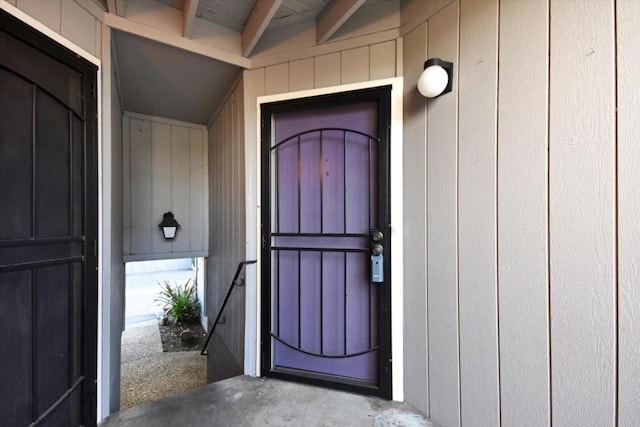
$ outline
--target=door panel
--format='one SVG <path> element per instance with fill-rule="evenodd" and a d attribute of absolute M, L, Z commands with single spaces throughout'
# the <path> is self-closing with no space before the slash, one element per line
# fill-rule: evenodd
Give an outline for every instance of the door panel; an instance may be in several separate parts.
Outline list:
<path fill-rule="evenodd" d="M 390 322 L 389 311 L 378 301 L 389 296 L 389 280 L 373 284 L 370 275 L 370 230 L 389 223 L 387 213 L 388 180 L 378 172 L 388 168 L 388 109 L 385 103 L 385 91 L 381 90 L 309 102 L 306 107 L 299 104 L 274 104 L 263 108 L 263 171 L 263 205 L 266 212 L 263 222 L 265 249 L 263 304 L 264 311 L 263 354 L 267 375 L 285 377 L 383 395 L 389 394 L 390 363 L 386 355 L 390 350 L 388 337 L 380 338 L 380 329 Z"/>
<path fill-rule="evenodd" d="M 3 349 L 2 363 L 0 363 L 0 376 L 3 380 L 0 389 L 0 399 L 2 399 L 3 419 L 22 422 L 18 425 L 27 425 L 31 414 L 31 353 L 29 347 L 17 345 L 10 352 Z M 2 316 L 11 319 L 11 327 L 4 328 L 3 339 L 7 343 L 19 342 L 31 338 L 32 320 L 30 305 L 30 288 L 31 274 L 28 270 L 8 273 L 0 274 L 0 300 L 2 304 Z M 15 375 L 16 371 L 22 375 Z"/>
<path fill-rule="evenodd" d="M 0 142 L 0 161 L 4 164 L 16 166 L 14 167 L 0 167 L 0 198 L 6 217 L 5 221 L 0 221 L 0 235 L 4 239 L 25 239 L 31 236 L 31 217 L 22 213 L 31 211 L 31 199 L 15 191 L 15 188 L 31 188 L 32 182 L 32 152 L 31 148 L 32 132 L 32 112 L 33 106 L 32 97 L 33 87 L 29 82 L 0 67 L 0 92 L 4 100 L 5 96 L 10 102 L 0 102 Z"/>
<path fill-rule="evenodd" d="M 46 206 L 46 209 L 35 209 L 35 237 L 41 238 L 69 236 L 70 167 L 69 163 L 70 149 L 70 118 L 66 107 L 41 90 L 37 90 L 36 97 L 35 128 L 44 131 L 36 132 L 35 139 L 35 201 L 36 207 Z"/>
<path fill-rule="evenodd" d="M 68 388 L 69 370 L 69 352 L 71 345 L 68 330 L 70 325 L 69 312 L 69 281 L 68 266 L 63 265 L 34 269 L 35 280 L 33 280 L 35 313 L 34 344 L 34 352 L 39 363 L 35 367 L 35 404 L 37 413 L 42 413 L 52 405 Z"/>
<path fill-rule="evenodd" d="M 54 97 L 80 115 L 85 115 L 87 106 L 83 98 L 78 96 L 83 90 L 83 79 L 86 84 L 86 76 L 82 76 L 84 71 L 67 65 L 71 62 L 64 59 L 57 61 L 51 61 L 53 50 L 61 51 L 63 55 L 70 54 L 69 58 L 76 63 L 81 60 L 73 60 L 76 55 L 43 38 L 30 38 L 33 32 L 25 28 L 18 23 L 22 30 L 29 32 L 29 34 L 4 31 L 0 33 L 0 52 L 2 52 L 2 62 L 4 66 L 38 86 L 45 89 Z M 6 20 L 11 20 L 16 23 L 11 17 L 3 13 Z"/>
<path fill-rule="evenodd" d="M 369 314 L 377 309 L 370 306 L 372 289 L 367 268 L 369 229 L 378 225 L 370 220 L 377 209 L 369 203 L 377 189 L 369 179 L 371 153 L 378 152 L 378 138 L 355 132 L 321 127 L 327 122 L 349 125 L 355 130 L 372 128 L 377 118 L 376 103 L 368 103 L 340 109 L 322 120 L 317 118 L 317 111 L 295 114 L 295 118 L 275 116 L 276 137 L 284 135 L 282 142 L 271 150 L 279 187 L 274 195 L 278 201 L 273 207 L 273 213 L 278 219 L 272 236 L 274 263 L 278 296 L 275 324 L 280 325 L 280 333 L 274 334 L 274 366 L 301 369 L 318 373 L 351 377 L 377 384 L 376 342 L 371 343 L 372 318 Z M 312 129 L 323 129 L 302 134 L 299 138 L 287 139 L 297 131 L 299 121 Z M 317 319 L 314 312 L 313 305 L 317 305 Z M 353 123 L 353 115 L 361 121 Z"/>
<path fill-rule="evenodd" d="M 3 308 L 0 312 L 0 324 L 6 326 L 0 333 L 0 340 L 11 345 L 0 353 L 0 412 L 5 425 L 71 426 L 95 425 L 97 337 L 97 246 L 96 102 L 93 90 L 97 69 L 70 52 L 37 34 L 4 12 L 0 12 L 0 205 L 3 209 L 3 218 L 0 222 L 0 300 Z"/>

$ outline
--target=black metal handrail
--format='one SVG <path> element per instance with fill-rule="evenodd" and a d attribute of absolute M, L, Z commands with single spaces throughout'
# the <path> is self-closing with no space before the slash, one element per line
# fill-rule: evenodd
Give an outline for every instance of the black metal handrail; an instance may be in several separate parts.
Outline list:
<path fill-rule="evenodd" d="M 200 354 L 204 356 L 208 355 L 206 349 L 218 323 L 222 315 L 224 309 L 230 297 L 234 287 L 238 285 L 238 279 L 243 268 L 247 265 L 253 264 L 257 262 L 257 260 L 249 260 L 240 262 L 222 303 L 219 309 L 214 323 L 210 331 L 203 347 Z"/>

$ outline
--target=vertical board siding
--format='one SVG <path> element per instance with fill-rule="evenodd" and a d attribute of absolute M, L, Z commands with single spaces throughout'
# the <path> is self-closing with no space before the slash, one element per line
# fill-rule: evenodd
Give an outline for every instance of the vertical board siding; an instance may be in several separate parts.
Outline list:
<path fill-rule="evenodd" d="M 131 159 L 130 138 L 131 134 L 130 129 L 130 118 L 126 117 L 122 117 L 122 136 L 123 148 L 122 159 L 123 165 L 122 164 L 123 199 L 123 240 L 122 244 L 123 250 L 123 254 L 131 254 L 131 209 L 131 168 L 125 165 L 130 165 Z M 115 116 L 113 116 L 111 121 L 116 121 Z"/>
<path fill-rule="evenodd" d="M 208 152 L 212 167 L 209 175 L 211 208 L 209 241 L 210 253 L 208 266 L 207 309 L 207 317 L 213 321 L 239 262 L 245 260 L 245 244 L 244 133 L 243 82 L 240 82 L 229 96 L 209 130 Z M 245 304 L 244 287 L 236 287 L 224 313 L 225 323 L 218 325 L 216 331 L 236 363 L 221 367 L 209 365 L 209 377 L 222 378 L 241 373 L 237 371 L 238 366 L 243 366 L 244 360 Z M 210 352 L 217 351 L 211 347 Z"/>
<path fill-rule="evenodd" d="M 62 0 L 17 0 L 17 7 L 26 13 L 51 29 L 57 33 L 61 33 L 62 7 Z"/>
<path fill-rule="evenodd" d="M 165 123 L 153 122 L 151 124 L 153 145 L 151 154 L 152 180 L 152 225 L 157 225 L 162 221 L 163 213 L 169 211 L 172 204 L 172 192 L 167 190 L 172 188 L 172 143 L 171 126 Z M 165 240 L 161 233 L 152 229 L 152 252 L 157 253 L 164 253 L 171 252 L 173 242 Z M 177 214 L 178 222 L 181 216 Z"/>
<path fill-rule="evenodd" d="M 243 140 L 241 137 L 234 145 L 233 158 L 234 164 L 238 165 L 234 171 L 234 197 L 233 212 L 244 212 L 244 175 L 243 171 L 244 167 L 244 151 Z M 236 253 L 238 258 L 246 259 L 244 226 L 245 228 L 245 217 L 243 214 L 239 220 L 235 217 L 233 231 L 235 236 L 240 236 L 234 239 L 234 253 Z M 236 318 L 238 323 L 242 326 L 242 330 L 237 331 L 240 338 L 236 344 L 236 354 L 244 355 L 245 343 L 244 325 L 245 319 L 245 287 L 240 292 L 241 298 L 238 299 L 238 314 Z M 233 104 L 234 132 L 239 135 L 243 135 L 244 123 L 242 118 L 243 110 L 243 97 L 242 86 L 234 94 Z M 241 366 L 244 360 L 242 359 L 238 361 Z"/>
<path fill-rule="evenodd" d="M 614 50 L 613 3 L 589 1 L 551 1 L 550 50 L 550 160 L 550 274 L 551 278 L 552 422 L 556 425 L 613 425 L 615 421 L 615 207 Z"/>
<path fill-rule="evenodd" d="M 497 46 L 498 1 L 460 1 L 459 104 L 459 191 L 458 195 L 459 217 L 458 233 L 459 249 L 460 377 L 461 383 L 461 421 L 464 426 L 491 426 L 500 424 L 499 378 L 498 367 L 497 282 L 496 140 Z"/>
<path fill-rule="evenodd" d="M 172 126 L 171 131 L 171 193 L 172 211 L 179 223 L 181 221 L 181 228 L 176 237 L 172 242 L 172 252 L 186 252 L 190 251 L 190 230 L 191 226 L 190 205 L 190 152 L 189 129 L 181 126 Z M 202 191 L 202 189 L 193 189 L 196 191 Z M 204 221 L 204 217 L 199 220 Z"/>
<path fill-rule="evenodd" d="M 205 131 L 203 126 L 128 113 L 123 116 L 124 130 L 123 177 L 124 197 L 123 204 L 124 238 L 123 244 L 125 260 L 148 260 L 181 257 L 202 256 L 208 252 L 208 242 L 203 236 L 208 236 L 207 187 L 207 161 L 204 148 Z M 172 211 L 181 226 L 174 240 L 166 241 L 157 225 L 162 221 L 163 213 Z"/>
<path fill-rule="evenodd" d="M 130 211 L 131 222 L 130 233 L 131 242 L 129 246 L 132 254 L 143 253 L 150 253 L 152 249 L 152 226 L 153 220 L 150 208 L 152 204 L 152 162 L 150 161 L 152 153 L 151 142 L 151 122 L 143 120 L 131 118 L 129 130 L 130 152 L 130 165 L 125 165 L 130 171 L 131 204 Z"/>
<path fill-rule="evenodd" d="M 529 0 L 520 2 L 502 1 L 500 7 L 499 47 L 498 172 L 498 220 L 500 363 L 502 425 L 507 426 L 537 426 L 550 425 L 548 319 L 547 160 L 548 54 L 548 4 L 544 1 Z"/>
<path fill-rule="evenodd" d="M 430 418 L 442 426 L 460 426 L 459 348 L 458 325 L 457 222 L 457 176 L 458 172 L 457 125 L 457 83 L 455 77 L 452 94 L 428 101 L 427 122 L 427 192 L 428 196 L 427 227 L 427 276 L 428 280 L 427 295 L 429 367 L 429 382 Z M 454 3 L 429 20 L 428 35 L 428 58 L 438 57 L 457 64 L 458 40 L 458 3 Z"/>
<path fill-rule="evenodd" d="M 459 18 L 445 26 L 446 10 L 440 11 L 403 37 L 404 100 L 405 260 L 405 343 L 405 399 L 441 425 L 614 425 L 635 426 L 640 416 L 640 303 L 638 255 L 640 194 L 640 174 L 637 121 L 640 92 L 637 77 L 639 3 L 632 1 L 461 1 Z M 347 51 L 289 63 L 289 91 L 349 82 L 352 74 Z M 435 56 L 453 60 L 459 85 L 457 108 L 455 102 L 456 91 L 431 102 L 425 117 L 425 100 L 415 94 L 415 84 L 426 58 Z M 398 56 L 394 42 L 369 46 L 369 80 L 397 74 L 394 62 L 381 55 Z M 616 193 L 615 134 L 614 3 L 618 9 L 618 187 Z M 262 69 L 253 71 L 252 85 L 275 85 Z M 450 307 L 456 302 L 453 268 L 459 273 L 459 320 Z M 445 141 L 458 129 L 457 173 L 451 159 L 456 149 Z M 619 243 L 615 241 L 615 195 L 619 198 Z M 458 320 L 460 328 L 460 367 L 454 355 Z M 265 87 L 254 87 L 246 105 L 251 105 Z M 619 292 L 616 296 L 616 252 L 619 248 Z M 459 29 L 459 47 L 445 47 L 455 39 L 456 25 Z M 458 260 L 450 260 L 458 244 Z M 618 382 L 618 407 L 616 412 L 616 377 Z M 458 214 L 458 228 L 450 230 Z M 455 418 L 458 405 L 463 418 Z M 258 118 L 246 116 L 250 124 Z M 460 389 L 461 401 L 454 395 Z"/>
<path fill-rule="evenodd" d="M 202 130 L 190 129 L 189 137 L 190 151 L 190 164 L 189 169 L 190 188 L 203 188 L 207 179 L 207 172 L 204 166 L 207 163 L 203 160 L 207 158 L 205 145 Z M 190 233 L 190 247 L 204 247 L 209 244 L 205 234 L 204 222 L 198 220 L 201 218 L 206 218 L 204 202 L 204 193 L 195 191 L 190 193 L 190 212 L 191 216 L 190 220 L 191 224 Z"/>
<path fill-rule="evenodd" d="M 640 417 L 639 367 L 640 303 L 636 246 L 640 233 L 635 213 L 640 207 L 636 118 L 639 97 L 636 79 L 638 3 L 621 0 L 618 5 L 619 138 L 619 331 L 616 327 L 615 226 L 614 71 L 612 1 L 512 2 L 462 1 L 457 21 L 439 27 L 448 11 L 441 11 L 403 37 L 403 63 L 405 83 L 404 117 L 405 241 L 405 331 L 405 399 L 444 426 L 469 425 L 615 425 L 616 373 L 618 369 L 618 425 L 635 425 Z M 458 102 L 445 97 L 430 102 L 425 116 L 425 100 L 415 94 L 415 84 L 426 57 L 446 54 L 459 27 L 459 50 L 454 46 L 455 79 L 459 79 Z M 288 88 L 292 91 L 349 81 L 344 54 L 289 62 Z M 262 69 L 247 71 L 247 129 L 253 133 L 257 122 L 254 99 L 275 83 Z M 452 173 L 451 157 L 455 152 L 444 140 L 458 130 L 457 185 L 444 179 Z M 459 320 L 450 313 L 455 296 L 450 291 L 454 266 L 459 273 Z M 396 66 L 388 60 L 369 70 L 369 80 Z M 455 356 L 447 357 L 457 339 L 456 319 L 460 326 L 460 367 Z M 368 48 L 370 65 L 379 58 L 373 45 Z M 458 244 L 457 266 L 447 263 Z M 615 367 L 616 337 L 619 333 L 619 366 Z M 330 63 L 335 66 L 329 75 L 318 76 Z M 457 229 L 450 231 L 455 214 L 459 219 Z M 441 371 L 454 372 L 460 368 L 459 379 Z M 460 406 L 462 419 L 456 419 L 456 405 Z M 455 396 L 456 386 L 460 390 L 461 402 Z"/>
<path fill-rule="evenodd" d="M 404 200 L 411 201 L 409 208 L 403 210 L 404 237 L 404 282 L 407 286 L 404 291 L 404 317 L 412 321 L 405 322 L 404 335 L 404 342 L 409 344 L 404 347 L 404 370 L 408 373 L 404 382 L 405 401 L 429 416 L 428 370 L 428 352 L 426 299 L 427 257 L 426 239 L 423 233 L 426 229 L 426 170 L 425 165 L 427 164 L 425 140 L 426 136 L 426 101 L 417 91 L 416 82 L 421 72 L 427 49 L 427 24 L 424 23 L 405 36 L 403 66 L 406 71 L 404 90 L 404 162 L 403 166 Z"/>
<path fill-rule="evenodd" d="M 96 42 L 96 28 L 101 25 L 93 16 L 77 3 L 72 1 L 62 1 L 61 33 L 64 37 L 71 41 L 89 53 L 94 54 L 99 51 Z"/>
<path fill-rule="evenodd" d="M 289 88 L 289 65 L 286 63 L 267 67 L 265 69 L 265 75 L 266 93 L 269 94 L 286 93 Z"/>
<path fill-rule="evenodd" d="M 289 90 L 293 92 L 301 90 L 312 89 L 314 88 L 314 62 L 313 58 L 305 59 L 289 62 Z"/>
<path fill-rule="evenodd" d="M 223 110 L 222 117 L 222 129 L 221 154 L 224 161 L 222 172 L 224 178 L 222 192 L 222 201 L 223 209 L 222 213 L 223 227 L 220 237 L 222 237 L 218 245 L 223 242 L 229 245 L 229 249 L 233 249 L 233 236 L 231 232 L 232 215 L 231 206 L 233 178 L 232 169 L 235 165 L 232 164 L 232 147 L 230 143 L 232 136 L 232 106 L 233 98 L 230 98 L 228 107 Z M 234 299 L 230 301 L 229 307 L 226 316 L 230 323 L 225 327 L 220 328 L 219 333 L 232 352 L 236 349 L 236 341 L 231 333 L 234 327 L 235 314 L 237 310 L 236 302 L 238 295 L 234 295 Z M 230 274 L 226 272 L 233 269 L 231 262 L 233 255 L 230 250 L 224 250 L 224 248 L 219 246 L 219 253 L 221 256 L 222 262 L 221 271 L 225 273 L 221 279 L 222 283 L 231 281 Z M 224 285 L 218 290 L 224 292 Z M 221 293 L 218 300 L 221 301 L 223 294 Z"/>
<path fill-rule="evenodd" d="M 640 251 L 638 243 L 640 239 L 640 145 L 640 128 L 637 121 L 640 116 L 640 84 L 638 84 L 638 58 L 640 58 L 640 33 L 637 26 L 640 21 L 640 2 L 630 1 L 618 1 L 616 14 L 617 22 L 618 132 L 618 251 L 619 255 L 618 332 L 618 426 L 623 427 L 636 426 L 640 419 Z"/>
<path fill-rule="evenodd" d="M 319 56 L 314 58 L 314 76 L 315 80 L 314 84 L 316 88 L 322 87 L 335 86 L 339 85 L 341 82 L 340 52 L 330 54 Z"/>
<path fill-rule="evenodd" d="M 209 263 L 208 315 L 213 317 L 238 261 L 244 259 L 245 231 L 245 200 L 259 200 L 259 194 L 245 194 L 245 181 L 255 182 L 257 170 L 245 168 L 245 128 L 249 144 L 256 143 L 256 96 L 405 75 L 404 125 L 405 233 L 405 399 L 443 425 L 637 425 L 640 414 L 640 270 L 638 247 L 640 236 L 640 154 L 638 125 L 640 90 L 638 77 L 640 2 L 629 0 L 606 1 L 556 0 L 530 2 L 461 0 L 420 24 L 403 38 L 403 55 L 393 41 L 244 72 L 250 78 L 236 87 L 209 132 L 174 130 L 171 124 L 124 116 L 123 123 L 124 254 L 161 257 L 156 251 L 212 248 Z M 75 2 L 56 0 L 12 0 L 8 1 L 89 52 L 99 57 L 100 23 Z M 428 55 L 453 59 L 459 89 L 445 97 L 428 102 L 415 93 L 415 82 Z M 220 333 L 237 363 L 242 364 L 244 349 L 244 288 L 238 288 Z M 167 202 L 174 211 L 188 207 L 189 213 L 176 213 L 184 239 L 171 244 L 160 239 L 157 224 Z M 403 1 L 404 14 L 424 9 L 424 0 Z M 257 163 L 256 152 L 249 152 L 249 164 Z M 189 149 L 177 149 L 173 136 Z M 198 138 L 208 138 L 200 148 Z"/>
<path fill-rule="evenodd" d="M 640 194 L 640 172 L 637 121 L 640 92 L 637 77 L 639 3 L 631 1 L 460 1 L 459 59 L 454 68 L 459 82 L 458 109 L 439 116 L 448 97 L 429 101 L 427 131 L 411 124 L 423 121 L 422 112 L 410 109 L 411 90 L 405 94 L 405 144 L 427 143 L 426 186 L 428 190 L 427 226 L 405 240 L 405 254 L 423 251 L 421 239 L 428 240 L 427 294 L 429 379 L 407 377 L 407 399 L 427 384 L 430 416 L 441 425 L 636 425 L 640 415 L 640 306 L 638 254 Z M 458 241 L 461 421 L 441 415 L 440 404 L 452 407 L 457 403 L 455 397 L 444 397 L 443 379 L 452 382 L 455 356 L 441 367 L 443 344 L 457 338 L 452 322 L 439 322 L 455 293 L 442 291 L 451 279 L 446 258 Z M 455 178 L 446 179 L 452 147 L 445 145 L 442 133 L 457 125 L 459 133 L 457 206 L 458 234 L 449 230 L 453 216 L 446 188 L 455 184 Z M 428 57 L 446 55 L 437 49 L 439 38 L 451 42 L 456 36 L 446 36 L 456 24 L 438 27 L 443 11 L 428 19 Z M 409 33 L 404 39 L 405 67 L 415 66 L 410 60 L 424 43 Z M 405 212 L 421 212 L 423 202 L 415 188 L 406 200 Z M 420 276 L 406 279 L 408 295 L 415 295 L 421 286 Z M 420 151 L 405 151 L 405 176 L 414 159 Z M 415 322 L 415 301 L 406 300 L 407 318 Z M 405 256 L 405 272 L 418 272 L 413 257 Z M 406 67 L 406 88 L 418 78 Z M 407 336 L 420 327 L 411 325 Z M 406 349 L 408 360 L 415 351 Z"/>
<path fill-rule="evenodd" d="M 264 95 L 292 92 L 310 89 L 389 78 L 397 75 L 396 67 L 398 56 L 395 39 L 384 42 L 317 56 L 310 58 L 295 60 L 252 70 L 252 80 L 259 79 L 258 72 L 264 75 L 264 80 L 260 83 L 264 84 Z M 414 59 L 418 62 L 424 62 L 423 56 Z"/>
<path fill-rule="evenodd" d="M 101 45 L 100 34 L 101 22 L 77 2 L 68 0 L 18 0 L 9 2 L 46 26 L 83 49 L 87 52 L 99 58 L 101 51 Z"/>
<path fill-rule="evenodd" d="M 342 51 L 340 64 L 341 68 L 341 83 L 344 84 L 359 82 L 369 80 L 369 71 L 370 67 L 369 54 L 369 46 L 365 46 L 359 48 Z"/>
<path fill-rule="evenodd" d="M 370 80 L 374 80 L 388 78 L 396 76 L 396 59 L 397 55 L 396 50 L 396 40 L 386 42 L 377 44 L 370 46 L 369 63 L 369 76 Z M 418 60 L 421 58 L 416 58 L 413 60 Z"/>

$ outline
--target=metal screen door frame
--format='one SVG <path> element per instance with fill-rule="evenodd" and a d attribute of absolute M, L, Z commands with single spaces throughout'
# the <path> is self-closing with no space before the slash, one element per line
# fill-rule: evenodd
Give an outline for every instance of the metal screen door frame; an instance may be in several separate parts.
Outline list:
<path fill-rule="evenodd" d="M 21 224 L 30 222 L 30 233 L 24 236 L 22 231 L 0 237 L 0 274 L 10 278 L 17 274 L 30 278 L 13 286 L 29 289 L 30 298 L 16 297 L 23 318 L 28 318 L 31 337 L 21 348 L 27 353 L 23 364 L 27 373 L 14 366 L 15 381 L 25 382 L 18 397 L 16 390 L 9 390 L 10 396 L 3 393 L 2 409 L 6 403 L 12 412 L 2 411 L 6 422 L 13 423 L 12 416 L 35 425 L 79 424 L 90 426 L 96 424 L 97 370 L 98 277 L 97 268 L 98 208 L 97 187 L 97 67 L 6 12 L 0 10 L 0 26 L 9 47 L 0 46 L 0 55 L 6 54 L 8 59 L 0 65 L 0 70 L 32 91 L 32 100 L 30 148 L 33 158 L 29 172 L 30 185 L 25 188 L 16 186 L 15 194 L 29 194 L 31 206 Z M 65 177 L 67 186 L 59 186 L 55 179 L 47 188 L 46 179 L 50 170 L 42 166 L 61 160 L 54 155 L 63 152 L 67 168 L 57 175 Z M 60 150 L 60 135 L 51 136 L 51 122 L 68 131 L 66 151 Z M 65 111 L 64 121 L 57 122 L 58 117 L 40 112 L 40 105 L 56 106 L 57 111 Z M 62 69 L 70 75 L 68 93 L 58 77 Z M 54 377 L 47 367 L 63 365 L 67 370 Z M 47 307 L 54 306 L 67 307 L 66 317 Z M 44 343 L 62 342 L 52 347 L 57 353 L 51 356 L 51 351 Z M 67 329 L 62 337 L 53 333 L 53 328 Z M 47 190 L 65 188 L 66 199 L 56 191 Z M 66 283 L 59 277 L 68 278 Z"/>
<path fill-rule="evenodd" d="M 317 385 L 325 387 L 379 396 L 390 399 L 392 394 L 391 380 L 392 376 L 391 355 L 391 279 L 390 196 L 390 131 L 391 85 L 374 88 L 270 103 L 261 105 L 261 188 L 262 210 L 261 224 L 262 242 L 262 274 L 261 357 L 261 375 Z M 284 369 L 274 365 L 274 351 L 277 336 L 271 331 L 274 313 L 272 297 L 272 249 L 274 236 L 288 233 L 275 233 L 272 229 L 272 207 L 277 201 L 272 200 L 272 178 L 273 174 L 271 158 L 273 145 L 279 141 L 274 141 L 274 117 L 281 114 L 318 110 L 328 110 L 365 103 L 375 103 L 377 108 L 375 144 L 378 144 L 377 159 L 377 193 L 375 207 L 371 211 L 377 220 L 377 229 L 386 237 L 384 248 L 384 280 L 380 283 L 369 283 L 377 301 L 377 311 L 375 316 L 375 335 L 378 343 L 374 350 L 377 355 L 376 384 L 338 375 L 294 369 Z M 354 132 L 344 128 L 337 131 Z M 322 357 L 337 358 L 331 355 Z M 373 351 L 369 349 L 359 353 Z"/>

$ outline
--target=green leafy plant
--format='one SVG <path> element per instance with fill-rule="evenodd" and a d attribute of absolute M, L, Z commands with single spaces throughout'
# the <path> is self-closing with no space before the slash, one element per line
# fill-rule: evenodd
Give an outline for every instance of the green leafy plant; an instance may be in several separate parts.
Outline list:
<path fill-rule="evenodd" d="M 191 279 L 188 279 L 184 284 L 171 284 L 168 280 L 158 284 L 161 288 L 160 294 L 154 301 L 161 303 L 165 314 L 172 318 L 174 323 L 186 323 L 198 320 L 200 304 L 197 298 L 195 282 L 194 284 Z"/>

